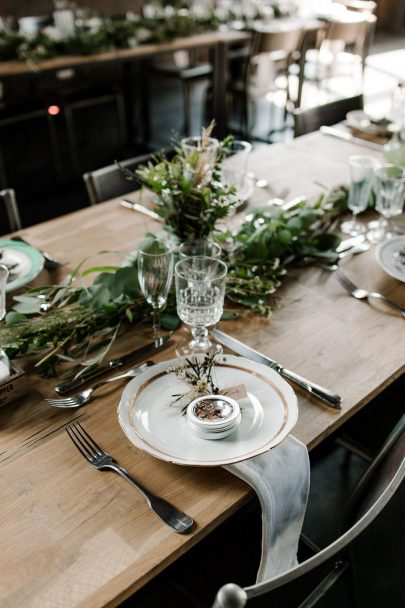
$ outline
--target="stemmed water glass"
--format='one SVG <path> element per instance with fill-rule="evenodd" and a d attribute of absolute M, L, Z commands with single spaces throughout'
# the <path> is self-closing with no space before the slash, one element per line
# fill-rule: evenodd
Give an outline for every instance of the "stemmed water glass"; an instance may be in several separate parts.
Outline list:
<path fill-rule="evenodd" d="M 160 312 L 165 305 L 172 281 L 173 271 L 173 253 L 171 245 L 164 241 L 152 238 L 148 238 L 141 242 L 138 248 L 137 262 L 138 268 L 138 279 L 146 301 L 152 306 L 153 332 L 153 337 L 158 339 L 160 327 Z"/>
<path fill-rule="evenodd" d="M 179 357 L 191 356 L 201 354 L 220 354 L 223 348 L 212 344 L 209 338 L 208 327 L 216 324 L 222 316 L 226 282 L 227 268 L 225 263 L 216 258 L 200 256 L 202 257 L 191 257 L 180 259 L 175 266 L 175 276 L 177 307 L 177 312 L 181 320 L 191 327 L 192 338 L 178 344 L 176 351 Z"/>
<path fill-rule="evenodd" d="M 367 233 L 368 240 L 374 244 L 392 237 L 390 226 L 390 219 L 395 216 L 401 214 L 403 209 L 405 197 L 405 170 L 401 167 L 391 164 L 387 164 L 375 169 L 376 209 L 382 217 L 375 228 Z"/>
<path fill-rule="evenodd" d="M 341 232 L 352 236 L 356 236 L 364 233 L 366 229 L 363 225 L 356 221 L 356 215 L 367 208 L 373 183 L 373 171 L 377 165 L 377 161 L 372 157 L 361 155 L 351 155 L 348 160 L 350 169 L 351 182 L 349 191 L 348 206 L 352 213 L 352 219 L 348 221 L 343 222 L 340 227 Z"/>
<path fill-rule="evenodd" d="M 221 180 L 224 184 L 234 187 L 240 204 L 243 204 L 252 194 L 254 189 L 253 182 L 248 176 L 247 171 L 247 167 L 249 155 L 252 149 L 252 145 L 247 141 L 233 140 L 227 148 L 226 157 L 223 161 L 221 167 Z"/>

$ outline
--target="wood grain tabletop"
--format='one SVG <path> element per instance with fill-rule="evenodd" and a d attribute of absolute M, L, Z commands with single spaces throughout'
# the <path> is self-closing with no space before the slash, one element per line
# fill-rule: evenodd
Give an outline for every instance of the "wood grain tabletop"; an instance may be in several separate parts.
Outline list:
<path fill-rule="evenodd" d="M 117 419 L 117 406 L 124 386 L 115 383 L 85 407 L 73 411 L 50 408 L 43 397 L 54 396 L 55 380 L 40 379 L 31 369 L 32 359 L 21 360 L 20 364 L 29 372 L 29 392 L 25 397 L 0 409 L 0 604 L 1 608 L 110 607 L 118 605 L 213 529 L 251 497 L 247 485 L 222 469 L 182 467 L 158 460 L 134 447 L 124 436 Z M 312 449 L 404 372 L 405 362 L 404 318 L 350 297 L 331 273 L 318 267 L 294 268 L 279 291 L 279 305 L 268 320 L 241 310 L 241 319 L 220 323 L 221 329 L 270 356 L 296 372 L 343 395 L 342 410 L 334 410 L 314 400 L 298 389 L 299 418 L 293 434 Z M 121 207 L 119 199 L 87 208 L 19 232 L 30 243 L 67 263 L 51 277 L 44 269 L 34 282 L 38 285 L 58 281 L 84 257 L 106 249 L 127 252 L 135 248 L 146 230 L 158 232 L 162 227 L 136 212 Z M 269 182 L 269 189 L 256 192 L 257 201 L 282 193 L 288 198 L 303 194 L 314 197 L 323 190 L 319 183 L 330 186 L 348 182 L 347 156 L 362 151 L 358 146 L 315 133 L 288 143 L 261 148 L 252 153 L 249 168 Z M 98 443 L 150 489 L 192 516 L 197 524 L 191 535 L 181 536 L 169 531 L 149 509 L 142 496 L 116 475 L 97 472 L 85 463 L 63 430 L 67 423 L 77 417 Z M 405 305 L 405 285 L 387 275 L 378 265 L 372 250 L 344 261 L 345 273 L 361 286 L 377 290 Z M 147 341 L 142 326 L 129 329 L 116 343 L 113 354 L 125 353 Z M 170 349 L 154 357 L 157 362 L 174 356 Z M 363 151 L 378 158 L 378 152 Z M 176 331 L 175 338 L 180 338 L 183 330 Z M 232 221 L 239 221 L 240 213 Z"/>

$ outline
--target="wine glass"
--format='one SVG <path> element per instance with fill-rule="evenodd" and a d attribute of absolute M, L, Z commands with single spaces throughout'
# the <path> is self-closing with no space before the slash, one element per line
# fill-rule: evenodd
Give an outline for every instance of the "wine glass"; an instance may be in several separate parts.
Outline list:
<path fill-rule="evenodd" d="M 399 166 L 391 164 L 386 164 L 374 170 L 376 185 L 376 209 L 382 216 L 377 227 L 367 233 L 368 240 L 374 244 L 392 237 L 389 222 L 390 218 L 401 214 L 403 209 L 405 196 L 405 169 Z"/>
<path fill-rule="evenodd" d="M 223 161 L 221 167 L 221 180 L 224 184 L 234 187 L 241 205 L 249 199 L 253 192 L 254 187 L 253 182 L 249 177 L 247 173 L 247 165 L 249 156 L 252 149 L 252 145 L 245 141 L 235 140 L 230 143 L 226 153 L 226 157 Z"/>
<path fill-rule="evenodd" d="M 216 161 L 219 145 L 219 141 L 214 138 L 207 138 L 203 141 L 201 137 L 195 136 L 183 138 L 180 143 L 184 155 L 185 165 L 185 175 L 188 179 L 192 179 L 196 183 L 198 187 L 202 187 L 210 180 L 213 168 Z"/>
<path fill-rule="evenodd" d="M 209 339 L 208 327 L 215 324 L 220 320 L 223 310 L 227 270 L 226 264 L 216 258 L 200 256 L 184 258 L 177 262 L 175 269 L 175 276 L 177 307 L 177 312 L 181 320 L 191 327 L 192 339 L 179 343 L 176 350 L 178 356 L 182 357 L 201 354 L 220 354 L 222 348 L 217 345 L 213 345 Z"/>
<path fill-rule="evenodd" d="M 159 337 L 160 321 L 160 312 L 165 305 L 172 281 L 173 271 L 173 253 L 171 245 L 164 241 L 153 238 L 148 238 L 141 242 L 138 248 L 137 262 L 138 268 L 138 279 L 146 301 L 152 306 L 153 336 L 155 339 Z"/>
<path fill-rule="evenodd" d="M 351 155 L 348 160 L 350 169 L 351 181 L 349 192 L 348 206 L 352 213 L 352 219 L 341 224 L 340 231 L 345 234 L 356 236 L 364 233 L 366 229 L 363 225 L 356 221 L 356 215 L 367 208 L 372 187 L 373 181 L 373 171 L 376 167 L 378 163 L 374 158 L 363 155 Z"/>
<path fill-rule="evenodd" d="M 179 249 L 179 253 L 180 259 L 188 257 L 205 257 L 220 258 L 222 250 L 220 246 L 216 243 L 210 240 L 204 240 L 199 240 L 186 241 L 180 244 Z"/>

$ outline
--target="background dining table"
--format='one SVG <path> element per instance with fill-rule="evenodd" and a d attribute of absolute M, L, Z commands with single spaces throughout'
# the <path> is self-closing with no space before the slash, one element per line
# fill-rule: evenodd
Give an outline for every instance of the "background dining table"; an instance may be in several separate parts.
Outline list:
<path fill-rule="evenodd" d="M 250 499 L 251 491 L 243 482 L 221 468 L 185 467 L 163 462 L 136 448 L 126 439 L 117 420 L 117 406 L 124 386 L 115 383 L 82 409 L 62 410 L 50 407 L 43 399 L 54 395 L 55 379 L 40 379 L 32 368 L 32 358 L 17 361 L 28 371 L 28 395 L 0 409 L 0 569 L 0 605 L 4 608 L 115 607 L 169 565 Z M 304 268 L 292 267 L 278 294 L 278 305 L 269 320 L 241 309 L 239 319 L 220 323 L 220 328 L 277 360 L 298 373 L 342 395 L 342 409 L 332 409 L 296 388 L 300 415 L 293 434 L 311 450 L 404 373 L 405 363 L 404 318 L 350 297 L 332 273 L 312 264 Z M 34 280 L 35 285 L 58 282 L 85 257 L 106 249 L 132 251 L 146 231 L 159 232 L 163 227 L 142 215 L 120 206 L 120 198 L 22 230 L 20 234 L 33 245 L 67 263 L 50 276 L 45 270 Z M 348 155 L 361 152 L 378 158 L 381 154 L 316 132 L 284 144 L 263 147 L 253 152 L 249 163 L 257 178 L 267 178 L 269 187 L 255 191 L 255 199 L 262 202 L 281 193 L 289 199 L 298 195 L 317 196 L 326 187 L 349 183 Z M 177 535 L 164 526 L 149 509 L 143 497 L 116 476 L 96 472 L 83 461 L 64 430 L 67 423 L 78 418 L 96 440 L 149 489 L 159 494 L 193 517 L 196 523 L 191 535 Z M 371 250 L 344 261 L 344 270 L 359 286 L 376 289 L 405 306 L 405 285 L 384 273 Z M 146 342 L 142 325 L 127 329 L 114 346 L 114 354 L 124 353 Z M 157 362 L 174 356 L 172 349 L 153 357 Z M 231 220 L 237 222 L 243 217 L 243 210 Z M 178 330 L 173 337 L 177 339 L 184 330 Z"/>

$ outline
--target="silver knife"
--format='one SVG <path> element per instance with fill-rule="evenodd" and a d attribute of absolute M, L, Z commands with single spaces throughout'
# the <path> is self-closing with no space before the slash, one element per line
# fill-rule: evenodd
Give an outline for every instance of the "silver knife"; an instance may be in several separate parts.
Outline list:
<path fill-rule="evenodd" d="M 356 137 L 351 134 L 340 129 L 327 126 L 321 126 L 320 129 L 321 133 L 347 141 L 351 143 L 355 144 L 381 152 L 383 151 L 383 145 Z"/>
<path fill-rule="evenodd" d="M 225 333 L 217 329 L 213 329 L 210 334 L 219 342 L 240 355 L 268 366 L 276 371 L 282 376 L 295 383 L 299 386 L 307 391 L 312 395 L 333 408 L 340 409 L 341 397 L 325 388 L 310 381 L 287 369 L 269 357 L 264 355 Z"/>
<path fill-rule="evenodd" d="M 159 338 L 154 341 L 126 354 L 119 358 L 112 360 L 105 364 L 98 367 L 88 374 L 78 378 L 59 384 L 55 387 L 55 391 L 60 394 L 64 394 L 69 391 L 80 387 L 97 376 L 104 374 L 112 370 L 119 368 L 128 363 L 136 360 L 153 351 L 157 352 L 166 348 L 174 342 L 170 338 L 170 334 Z"/>
<path fill-rule="evenodd" d="M 164 223 L 164 219 L 152 210 L 139 203 L 130 201 L 125 199 L 123 199 L 120 204 L 124 207 L 129 208 L 135 211 L 137 211 L 161 223 Z"/>

